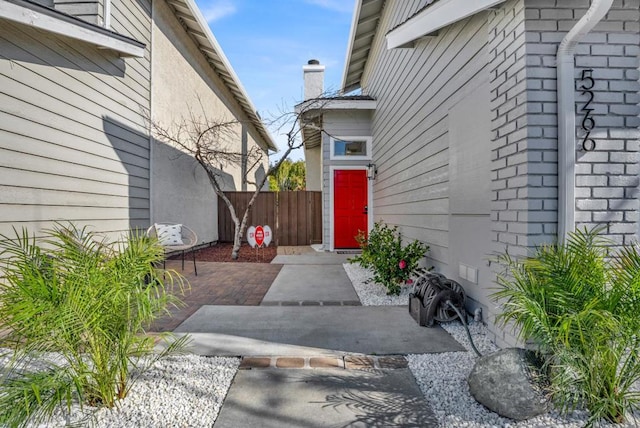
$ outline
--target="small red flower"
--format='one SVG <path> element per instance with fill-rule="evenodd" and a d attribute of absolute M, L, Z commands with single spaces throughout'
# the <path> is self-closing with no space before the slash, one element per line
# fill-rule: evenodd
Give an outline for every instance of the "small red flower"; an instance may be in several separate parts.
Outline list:
<path fill-rule="evenodd" d="M 399 264 L 398 265 L 400 269 L 404 269 L 408 266 L 407 265 L 405 260 L 400 260 Z"/>

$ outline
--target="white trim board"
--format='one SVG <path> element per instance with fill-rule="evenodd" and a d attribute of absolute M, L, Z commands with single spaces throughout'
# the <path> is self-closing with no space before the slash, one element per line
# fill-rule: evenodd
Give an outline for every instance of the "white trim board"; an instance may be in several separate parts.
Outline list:
<path fill-rule="evenodd" d="M 387 49 L 392 49 L 405 46 L 440 29 L 494 6 L 502 3 L 506 0 L 439 0 L 391 31 L 386 35 Z"/>
<path fill-rule="evenodd" d="M 99 31 L 100 27 L 93 29 L 91 25 L 72 18 L 58 12 L 38 5 L 22 4 L 5 0 L 0 0 L 0 19 L 6 19 L 46 31 L 89 43 L 102 48 L 110 49 L 125 57 L 144 57 L 145 45 L 132 39 L 130 41 L 118 35 L 107 30 Z"/>
<path fill-rule="evenodd" d="M 334 170 L 364 170 L 368 170 L 366 165 L 330 165 L 329 190 L 329 234 L 330 236 L 329 251 L 335 251 L 335 239 L 334 216 Z M 368 232 L 370 232 L 373 227 L 374 208 L 373 205 L 373 180 L 367 179 L 368 185 L 367 191 L 368 193 L 367 197 L 368 201 Z"/>
<path fill-rule="evenodd" d="M 330 160 L 350 161 L 361 160 L 370 161 L 372 158 L 372 136 L 329 136 L 330 150 Z M 347 142 L 354 141 L 365 141 L 366 145 L 366 155 L 344 156 L 339 156 L 335 155 L 335 147 L 334 145 L 335 141 L 343 141 Z"/>
<path fill-rule="evenodd" d="M 377 107 L 377 101 L 368 99 L 341 99 L 321 98 L 319 99 L 314 99 L 305 101 L 295 106 L 295 111 L 297 114 L 315 111 L 348 110 L 375 110 Z"/>

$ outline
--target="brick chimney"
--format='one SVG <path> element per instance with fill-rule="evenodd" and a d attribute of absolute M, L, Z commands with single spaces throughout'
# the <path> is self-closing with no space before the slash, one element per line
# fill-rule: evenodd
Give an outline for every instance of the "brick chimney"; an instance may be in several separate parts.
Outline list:
<path fill-rule="evenodd" d="M 324 90 L 324 76 L 325 66 L 321 65 L 319 61 L 315 59 L 309 60 L 307 65 L 303 66 L 304 78 L 304 99 L 307 100 L 322 97 Z"/>

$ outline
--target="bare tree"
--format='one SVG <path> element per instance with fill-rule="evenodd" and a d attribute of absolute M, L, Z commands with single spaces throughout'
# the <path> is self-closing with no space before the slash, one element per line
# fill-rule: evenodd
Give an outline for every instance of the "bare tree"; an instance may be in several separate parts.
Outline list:
<path fill-rule="evenodd" d="M 307 128 L 319 130 L 317 115 L 310 119 L 309 112 L 318 110 L 324 101 L 319 99 L 311 102 L 307 101 L 298 107 L 295 112 L 281 114 L 273 122 L 279 132 L 283 132 L 286 137 L 286 146 L 277 161 L 270 163 L 266 173 L 255 182 L 248 180 L 249 173 L 264 165 L 266 153 L 259 148 L 254 146 L 245 153 L 236 151 L 238 136 L 237 129 L 241 122 L 234 120 L 222 120 L 209 117 L 201 103 L 202 114 L 198 115 L 191 110 L 187 116 L 167 126 L 148 118 L 153 137 L 177 148 L 182 152 L 193 157 L 206 172 L 215 194 L 221 198 L 227 206 L 235 226 L 232 258 L 237 259 L 246 228 L 250 210 L 269 177 L 277 171 L 293 151 L 302 147 L 302 132 Z M 224 180 L 222 174 L 225 168 L 235 165 L 239 166 L 243 164 L 247 166 L 245 179 L 247 183 L 255 185 L 255 190 L 243 214 L 240 218 L 235 208 L 224 192 Z"/>

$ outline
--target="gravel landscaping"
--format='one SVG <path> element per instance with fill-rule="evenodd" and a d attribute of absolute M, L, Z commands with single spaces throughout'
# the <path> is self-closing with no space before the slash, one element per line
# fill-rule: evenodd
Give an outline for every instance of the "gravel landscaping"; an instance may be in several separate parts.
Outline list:
<path fill-rule="evenodd" d="M 584 427 L 588 417 L 585 412 L 577 412 L 567 417 L 560 416 L 556 411 L 525 421 L 518 422 L 499 416 L 478 403 L 470 394 L 467 379 L 474 365 L 476 357 L 472 350 L 463 325 L 456 321 L 441 326 L 459 342 L 468 349 L 468 352 L 454 352 L 435 354 L 407 355 L 409 367 L 424 395 L 431 405 L 442 427 L 492 428 L 496 427 L 527 428 L 545 428 L 549 427 L 572 428 Z M 344 267 L 361 301 L 364 306 L 391 305 L 406 305 L 412 287 L 404 287 L 400 296 L 387 296 L 384 286 L 371 282 L 372 273 L 356 264 L 346 263 Z M 499 349 L 488 337 L 486 328 L 483 324 L 472 322 L 469 326 L 475 345 L 484 356 Z M 640 415 L 628 417 L 627 423 L 620 425 L 601 423 L 598 427 L 627 428 L 640 426 Z"/>
<path fill-rule="evenodd" d="M 183 427 L 211 427 L 216 419 L 231 383 L 237 371 L 240 362 L 239 358 L 203 357 L 191 355 L 169 357 L 158 362 L 138 379 L 126 398 L 118 402 L 117 408 L 109 409 L 105 408 L 98 410 L 86 407 L 81 411 L 78 407 L 72 409 L 71 423 L 75 426 L 88 426 L 100 428 L 120 428 L 125 427 L 148 428 Z M 60 415 L 47 424 L 40 424 L 38 428 L 55 428 L 65 426 L 65 417 Z"/>
<path fill-rule="evenodd" d="M 409 293 L 413 290 L 411 286 L 402 287 L 400 295 L 396 296 L 390 296 L 386 294 L 386 288 L 380 285 L 375 283 L 371 280 L 372 276 L 371 272 L 367 269 L 363 268 L 358 264 L 345 263 L 343 266 L 356 291 L 357 294 L 363 306 L 405 305 L 407 305 Z"/>

